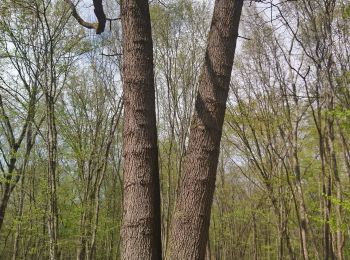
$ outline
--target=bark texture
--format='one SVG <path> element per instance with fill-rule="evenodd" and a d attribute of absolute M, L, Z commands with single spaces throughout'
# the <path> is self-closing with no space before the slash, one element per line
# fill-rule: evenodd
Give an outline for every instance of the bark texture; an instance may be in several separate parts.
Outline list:
<path fill-rule="evenodd" d="M 171 227 L 170 242 L 170 251 L 166 253 L 168 259 L 204 259 L 209 227 L 211 208 L 215 186 L 216 175 L 222 130 L 235 50 L 241 12 L 244 0 L 216 0 L 204 63 L 200 77 L 199 88 L 196 99 L 195 110 L 191 124 L 191 130 L 182 179 L 179 190 Z"/>
<path fill-rule="evenodd" d="M 153 51 L 148 0 L 123 0 L 122 5 L 123 53 L 124 112 L 124 176 L 123 191 L 124 195 L 123 208 L 122 239 L 122 259 L 161 259 L 160 210 L 160 198 L 157 141 L 155 106 L 155 94 L 153 64 Z"/>

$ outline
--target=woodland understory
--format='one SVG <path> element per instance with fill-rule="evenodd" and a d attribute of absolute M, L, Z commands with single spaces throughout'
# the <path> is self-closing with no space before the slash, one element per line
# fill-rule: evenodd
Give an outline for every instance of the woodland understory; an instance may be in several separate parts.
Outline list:
<path fill-rule="evenodd" d="M 81 0 L 0 0 L 0 259 L 87 259 L 207 259 L 225 260 L 302 259 L 350 259 L 350 0 L 271 0 L 267 1 L 219 0 L 206 1 L 192 0 Z"/>

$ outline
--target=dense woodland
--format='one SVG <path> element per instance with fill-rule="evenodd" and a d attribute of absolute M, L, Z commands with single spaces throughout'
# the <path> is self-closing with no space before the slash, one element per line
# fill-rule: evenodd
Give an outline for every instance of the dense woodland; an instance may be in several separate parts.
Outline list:
<path fill-rule="evenodd" d="M 345 0 L 250 1 L 236 0 L 197 1 L 193 0 L 106 0 L 102 1 L 36 0 L 0 0 L 0 259 L 205 259 L 280 259 L 350 259 L 350 2 Z"/>

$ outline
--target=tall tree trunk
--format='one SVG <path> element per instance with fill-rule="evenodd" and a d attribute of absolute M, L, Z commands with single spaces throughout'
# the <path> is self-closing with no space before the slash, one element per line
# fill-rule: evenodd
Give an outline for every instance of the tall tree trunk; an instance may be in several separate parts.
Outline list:
<path fill-rule="evenodd" d="M 335 145 L 334 122 L 334 118 L 328 118 L 327 121 L 328 130 L 327 141 L 327 147 L 330 159 L 329 158 L 330 164 L 330 168 L 332 172 L 332 176 L 336 191 L 336 196 L 337 202 L 335 205 L 335 210 L 336 230 L 335 249 L 336 255 L 338 260 L 342 260 L 344 258 L 343 253 L 344 241 L 344 237 L 341 228 L 342 224 L 341 203 L 343 201 L 342 197 L 342 193 L 341 182 L 338 169 L 336 152 L 335 149 Z M 330 111 L 333 111 L 333 102 Z"/>
<path fill-rule="evenodd" d="M 192 120 L 188 148 L 184 166 L 183 174 L 172 221 L 170 240 L 170 249 L 167 256 L 171 259 L 204 259 L 210 219 L 210 214 L 214 190 L 222 130 L 234 56 L 240 18 L 243 4 L 243 0 L 216 0 L 208 41 L 204 65 L 201 73 L 194 114 Z"/>
<path fill-rule="evenodd" d="M 7 206 L 11 193 L 11 185 L 9 183 L 5 183 L 4 185 L 4 189 L 0 202 L 0 230 L 1 230 L 3 223 Z"/>
<path fill-rule="evenodd" d="M 21 179 L 21 184 L 19 198 L 18 212 L 17 214 L 18 222 L 16 226 L 16 231 L 14 236 L 13 249 L 12 260 L 14 260 L 18 259 L 19 252 L 19 245 L 21 229 L 22 225 L 21 223 L 23 215 L 23 211 L 25 196 L 24 190 L 25 184 L 25 180 L 24 175 Z"/>
<path fill-rule="evenodd" d="M 121 7 L 122 13 L 123 45 L 123 73 L 124 95 L 124 142 L 123 146 L 124 152 L 123 212 L 121 256 L 122 259 L 162 259 L 161 246 L 160 201 L 158 157 L 155 105 L 155 95 L 153 61 L 153 48 L 148 0 L 124 0 Z"/>
<path fill-rule="evenodd" d="M 47 120 L 48 134 L 47 132 L 48 158 L 48 170 L 47 174 L 49 202 L 48 222 L 49 244 L 49 256 L 50 260 L 56 260 L 58 257 L 58 216 L 57 193 L 57 178 L 56 174 L 57 164 L 57 131 L 55 117 L 54 98 L 50 91 L 45 94 L 46 98 Z"/>
<path fill-rule="evenodd" d="M 295 182 L 296 188 L 296 194 L 298 206 L 297 208 L 300 221 L 299 226 L 300 224 L 301 241 L 301 245 L 302 249 L 303 257 L 304 260 L 308 260 L 309 258 L 308 245 L 308 234 L 309 222 L 307 214 L 306 206 L 304 200 L 304 196 L 302 186 L 301 173 L 298 154 L 297 147 L 297 143 L 295 143 L 295 148 L 293 148 L 293 157 L 294 171 L 296 178 Z M 295 130 L 294 132 L 294 137 L 295 141 L 297 138 L 297 134 Z"/>

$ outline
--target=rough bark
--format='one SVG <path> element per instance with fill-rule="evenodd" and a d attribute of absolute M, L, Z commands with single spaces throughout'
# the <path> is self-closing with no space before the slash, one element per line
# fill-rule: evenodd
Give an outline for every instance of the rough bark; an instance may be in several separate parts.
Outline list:
<path fill-rule="evenodd" d="M 155 94 L 153 64 L 153 48 L 148 0 L 123 0 L 122 5 L 123 54 L 124 113 L 123 145 L 124 153 L 123 212 L 121 255 L 121 259 L 161 259 L 160 201 L 156 121 L 155 106 Z"/>
<path fill-rule="evenodd" d="M 243 4 L 243 0 L 216 0 L 212 22 L 208 38 L 208 42 L 205 59 L 200 78 L 194 113 L 191 124 L 191 130 L 181 185 L 180 185 L 172 223 L 170 238 L 170 249 L 167 258 L 172 259 L 204 259 L 210 219 L 210 213 L 215 185 L 216 175 L 222 130 L 231 75 L 240 17 Z"/>

